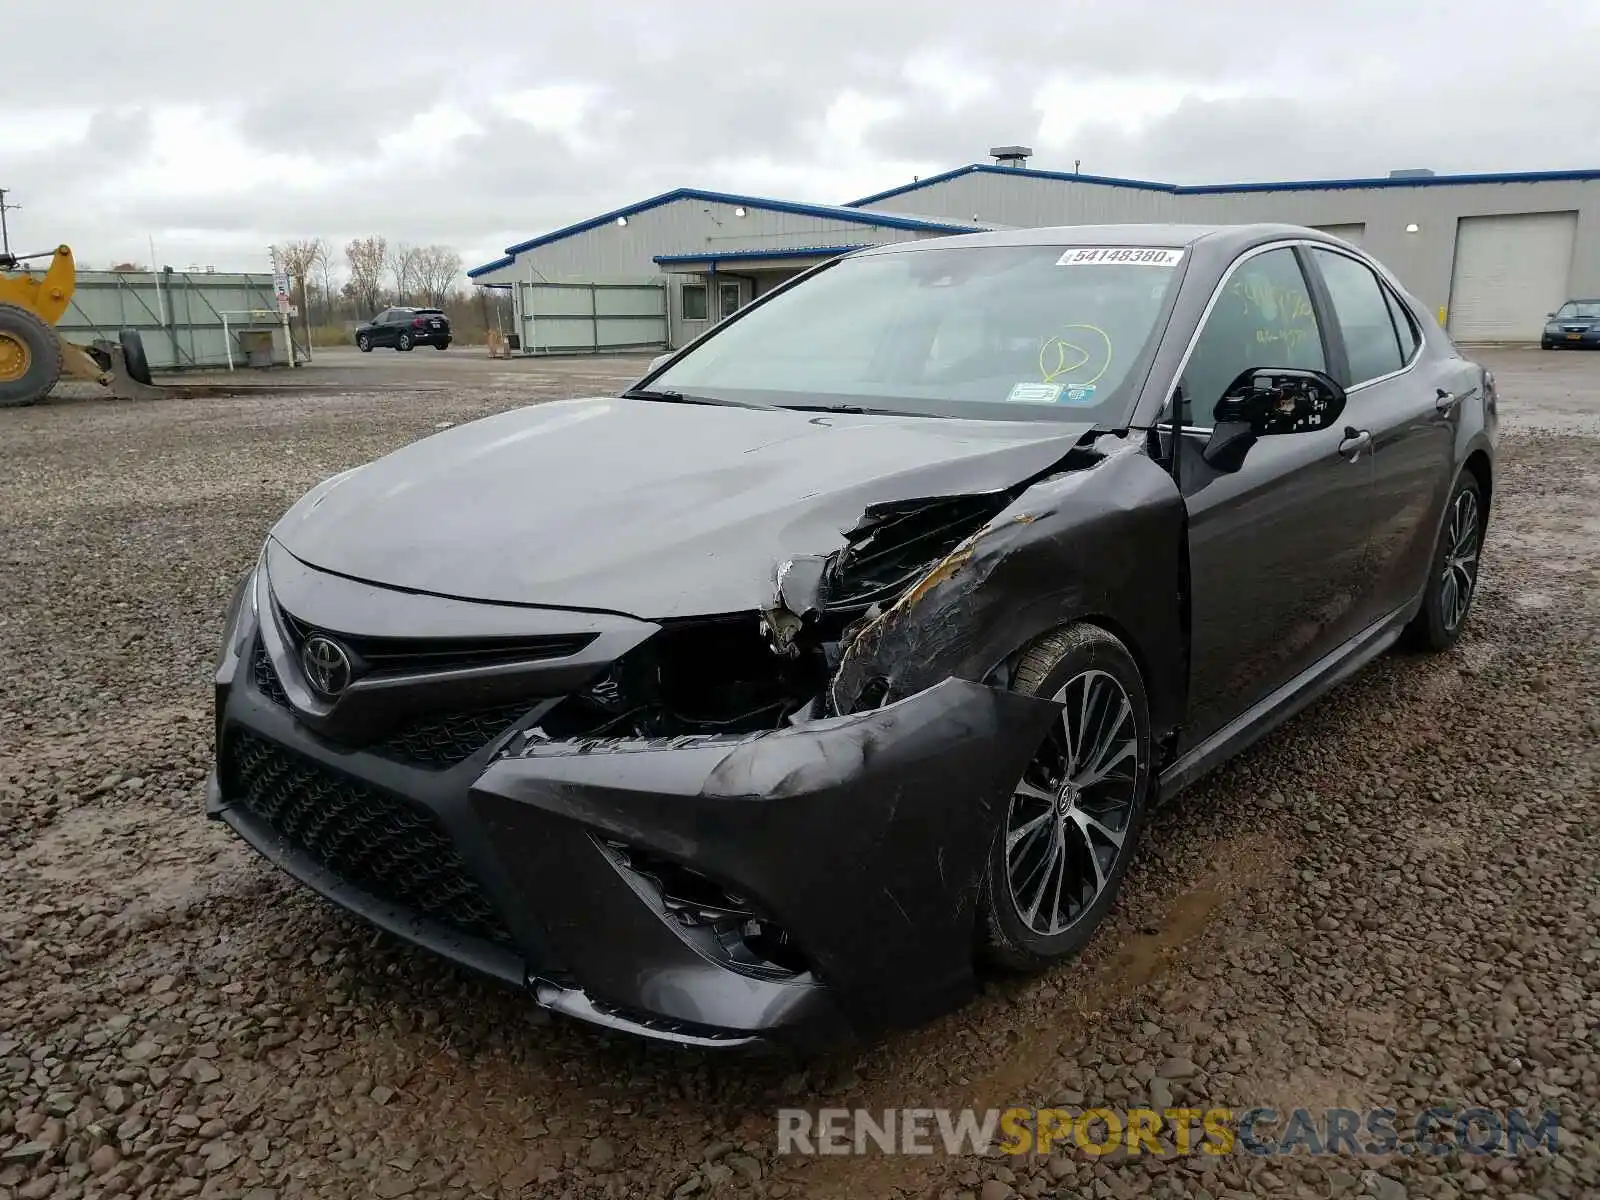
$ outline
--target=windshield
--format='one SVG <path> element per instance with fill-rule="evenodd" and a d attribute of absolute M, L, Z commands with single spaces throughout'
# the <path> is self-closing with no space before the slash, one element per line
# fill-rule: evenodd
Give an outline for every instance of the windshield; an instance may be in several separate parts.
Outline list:
<path fill-rule="evenodd" d="M 1153 344 L 1183 249 L 1067 247 L 1057 245 L 916 250 L 846 259 L 764 303 L 714 335 L 648 382 L 649 389 L 791 407 L 850 407 L 927 415 L 1121 422 L 1131 405 L 1131 368 Z"/>
<path fill-rule="evenodd" d="M 1600 301 L 1569 301 L 1562 305 L 1556 314 L 1557 318 L 1571 319 L 1575 318 L 1588 319 L 1600 319 Z"/>

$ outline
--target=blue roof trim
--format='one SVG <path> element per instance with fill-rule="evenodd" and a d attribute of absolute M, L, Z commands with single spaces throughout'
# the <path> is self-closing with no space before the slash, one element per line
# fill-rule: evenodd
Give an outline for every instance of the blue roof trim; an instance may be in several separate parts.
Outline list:
<path fill-rule="evenodd" d="M 613 223 L 618 219 L 685 199 L 747 207 L 769 211 L 840 220 L 881 228 L 948 233 L 963 233 L 985 230 L 986 226 L 893 214 L 864 212 L 848 206 L 809 204 L 688 188 L 679 188 L 603 214 L 506 248 L 506 257 L 467 272 L 470 277 L 508 266 L 520 253 Z"/>
<path fill-rule="evenodd" d="M 777 259 L 828 256 L 836 256 L 867 248 L 871 242 L 841 246 L 756 249 L 715 252 L 704 254 L 678 254 L 654 256 L 652 261 L 661 264 L 688 262 L 711 262 L 729 260 Z"/>
<path fill-rule="evenodd" d="M 507 255 L 482 265 L 471 269 L 466 272 L 468 278 L 475 278 L 483 274 L 511 265 L 514 261 L 514 256 Z"/>
<path fill-rule="evenodd" d="M 970 174 L 981 173 L 1112 186 L 1182 195 L 1315 190 L 1344 190 L 1486 184 L 1502 184 L 1600 180 L 1600 169 L 1464 174 L 1426 176 L 1304 180 L 1248 183 L 1180 185 L 1138 180 L 974 163 L 848 202 L 847 207 L 865 206 Z"/>

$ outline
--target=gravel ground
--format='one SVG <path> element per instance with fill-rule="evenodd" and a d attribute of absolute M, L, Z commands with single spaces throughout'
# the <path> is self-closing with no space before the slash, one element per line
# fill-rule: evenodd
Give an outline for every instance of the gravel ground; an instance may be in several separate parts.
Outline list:
<path fill-rule="evenodd" d="M 0 415 L 0 1200 L 90 1196 L 850 1196 L 1177 1196 L 1576 1197 L 1600 1191 L 1600 658 L 1600 356 L 1495 353 L 1508 420 L 1481 593 L 1464 642 L 1442 658 L 1388 657 L 1195 789 L 1152 826 L 1116 916 L 1080 962 L 1037 981 L 997 983 L 961 1014 L 880 1044 L 803 1059 L 706 1056 L 635 1043 L 562 1021 L 365 928 L 278 876 L 201 813 L 200 785 L 212 748 L 207 678 L 225 597 L 279 511 L 315 480 L 452 422 L 540 398 L 599 389 L 638 366 L 587 361 L 479 373 L 455 387 L 114 404 L 78 400 Z M 776 1107 L 1167 1103 L 1202 1105 L 1554 1108 L 1561 1114 L 1559 1153 L 1515 1160 L 1471 1157 L 1138 1159 L 778 1158 L 773 1130 Z"/>

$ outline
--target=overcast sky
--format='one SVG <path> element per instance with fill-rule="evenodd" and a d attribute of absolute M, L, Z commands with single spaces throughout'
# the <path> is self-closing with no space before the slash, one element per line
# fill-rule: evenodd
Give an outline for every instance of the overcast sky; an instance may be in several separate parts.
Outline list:
<path fill-rule="evenodd" d="M 1036 0 L 758 3 L 624 0 L 522 4 L 451 0 L 392 4 L 283 0 L 244 6 L 209 0 L 0 0 L 0 35 L 11 50 L 0 78 L 0 182 L 24 208 L 10 215 L 13 249 L 38 250 L 65 239 L 91 264 L 157 258 L 163 263 L 263 270 L 268 241 L 320 235 L 338 244 L 364 233 L 454 246 L 471 266 L 498 255 L 506 244 L 684 184 L 832 204 L 984 157 L 989 145 L 1018 142 L 1035 147 L 1034 166 L 1184 183 L 1384 174 L 1398 166 L 1467 171 L 1600 167 L 1600 5 L 1463 0 L 1447 5 L 1368 0 L 1323 4 L 1109 0 L 1091 6 Z"/>

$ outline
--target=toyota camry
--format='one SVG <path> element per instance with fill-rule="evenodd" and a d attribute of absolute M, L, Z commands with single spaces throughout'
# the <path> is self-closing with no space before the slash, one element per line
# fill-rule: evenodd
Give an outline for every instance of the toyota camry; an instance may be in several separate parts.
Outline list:
<path fill-rule="evenodd" d="M 1496 387 L 1385 268 L 1349 244 L 1301 227 L 1114 226 L 987 233 L 875 247 L 813 269 L 664 359 L 626 393 L 529 406 L 444 431 L 319 484 L 280 518 L 231 603 L 216 679 L 217 759 L 207 809 L 280 869 L 389 932 L 527 992 L 532 1003 L 617 1030 L 704 1047 L 877 1033 L 960 1005 L 983 969 L 1039 971 L 1073 956 L 1106 917 L 1151 810 L 1400 640 L 1437 652 L 1460 638 L 1474 595 L 1494 483 Z"/>

